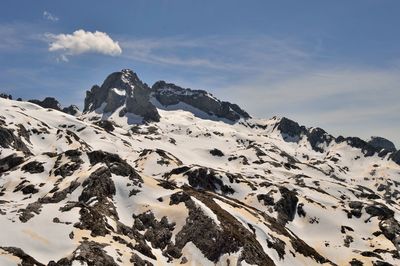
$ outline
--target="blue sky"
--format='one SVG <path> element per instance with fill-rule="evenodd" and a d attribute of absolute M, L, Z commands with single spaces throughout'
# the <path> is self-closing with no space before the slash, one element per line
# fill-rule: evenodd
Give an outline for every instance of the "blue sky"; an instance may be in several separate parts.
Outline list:
<path fill-rule="evenodd" d="M 390 139 L 400 146 L 400 15 L 400 0 L 324 1 L 320 0 L 294 1 L 238 1 L 234 0 L 202 1 L 181 0 L 71 1 L 35 1 L 3 0 L 0 5 L 0 90 L 22 98 L 43 98 L 47 96 L 55 96 L 65 105 L 73 103 L 81 106 L 87 89 L 102 82 L 109 73 L 125 68 L 130 68 L 137 72 L 140 78 L 150 85 L 161 79 L 187 87 L 209 90 L 218 97 L 238 103 L 255 117 L 269 118 L 275 115 L 286 116 L 308 126 L 319 126 L 335 135 L 353 135 L 367 138 L 372 135 L 379 135 Z"/>

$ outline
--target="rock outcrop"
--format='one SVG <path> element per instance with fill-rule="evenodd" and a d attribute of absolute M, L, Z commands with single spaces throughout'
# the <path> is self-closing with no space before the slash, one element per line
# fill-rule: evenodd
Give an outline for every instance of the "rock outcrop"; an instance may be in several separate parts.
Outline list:
<path fill-rule="evenodd" d="M 274 125 L 274 129 L 276 129 L 280 131 L 284 140 L 290 142 L 298 142 L 304 136 L 309 142 L 313 150 L 319 152 L 323 152 L 324 150 L 323 146 L 328 146 L 334 138 L 334 137 L 330 135 L 322 129 L 317 127 L 318 128 L 306 128 L 305 126 L 301 126 L 296 122 L 289 119 L 285 117 L 283 117 Z"/>
<path fill-rule="evenodd" d="M 85 101 L 84 112 L 89 112 L 97 110 L 104 105 L 102 112 L 107 113 L 112 113 L 116 111 L 120 108 L 120 116 L 130 113 L 143 117 L 143 120 L 158 122 L 160 117 L 155 106 L 150 101 L 150 94 L 151 90 L 148 85 L 142 82 L 132 70 L 123 70 L 120 72 L 116 72 L 109 75 L 100 87 L 98 85 L 94 85 L 90 91 L 87 91 Z"/>
<path fill-rule="evenodd" d="M 75 105 L 71 105 L 67 107 L 64 107 L 62 110 L 63 112 L 71 115 L 76 116 L 80 113 L 79 108 Z"/>
<path fill-rule="evenodd" d="M 12 100 L 12 95 L 4 93 L 0 93 L 0 98 L 8 99 Z"/>
<path fill-rule="evenodd" d="M 35 104 L 36 104 L 44 108 L 48 108 L 53 109 L 60 111 L 61 111 L 61 106 L 59 102 L 53 97 L 46 97 L 43 101 L 39 100 L 33 99 L 28 101 Z"/>
<path fill-rule="evenodd" d="M 166 107 L 176 105 L 180 103 L 184 103 L 197 109 L 209 115 L 212 115 L 232 121 L 238 120 L 242 118 L 250 118 L 249 114 L 238 106 L 238 105 L 216 99 L 213 95 L 203 90 L 195 90 L 183 88 L 171 83 L 167 83 L 164 81 L 157 81 L 152 87 L 152 95 L 162 105 Z"/>
<path fill-rule="evenodd" d="M 368 145 L 369 144 L 378 149 L 384 149 L 390 152 L 395 152 L 396 150 L 394 143 L 382 137 L 374 136 L 368 141 Z"/>

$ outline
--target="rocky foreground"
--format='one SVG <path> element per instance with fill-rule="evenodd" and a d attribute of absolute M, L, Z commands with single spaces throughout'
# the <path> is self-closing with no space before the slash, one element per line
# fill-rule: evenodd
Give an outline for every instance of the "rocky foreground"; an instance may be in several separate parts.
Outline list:
<path fill-rule="evenodd" d="M 354 137 L 335 137 L 318 128 L 308 128 L 286 118 L 254 119 L 237 105 L 221 101 L 205 91 L 186 89 L 160 80 L 151 87 L 144 83 L 130 69 L 110 74 L 101 86 L 94 85 L 86 96 L 83 113 L 74 106 L 62 108 L 55 99 L 40 101 L 14 101 L 3 95 L 0 101 L 0 265 L 291 265 L 400 265 L 400 153 L 390 141 L 377 137 L 367 141 Z"/>

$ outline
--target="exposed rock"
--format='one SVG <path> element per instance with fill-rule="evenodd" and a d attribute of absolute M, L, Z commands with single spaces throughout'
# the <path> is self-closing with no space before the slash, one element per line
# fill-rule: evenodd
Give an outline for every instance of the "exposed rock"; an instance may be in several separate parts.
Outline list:
<path fill-rule="evenodd" d="M 153 121 L 157 122 L 161 119 L 156 108 L 150 101 L 150 88 L 146 85 L 140 82 L 137 86 L 135 86 L 134 90 L 127 95 L 131 96 L 126 99 L 126 111 L 143 117 L 144 121 L 150 122 Z"/>
<path fill-rule="evenodd" d="M 380 229 L 383 233 L 385 237 L 393 243 L 399 253 L 400 253 L 400 224 L 397 220 L 392 217 L 389 218 L 384 220 L 379 221 L 379 227 Z"/>
<path fill-rule="evenodd" d="M 204 112 L 209 115 L 214 115 L 218 117 L 227 119 L 231 121 L 235 121 L 241 118 L 250 118 L 249 114 L 240 108 L 238 105 L 218 100 L 210 94 L 202 90 L 197 90 L 185 89 L 171 83 L 167 83 L 164 81 L 157 81 L 152 87 L 153 96 L 164 106 L 166 107 L 175 105 L 181 102 L 194 107 Z"/>
<path fill-rule="evenodd" d="M 398 151 L 392 154 L 391 154 L 390 158 L 396 163 L 400 165 L 400 150 L 398 150 Z"/>
<path fill-rule="evenodd" d="M 223 193 L 228 194 L 233 194 L 235 191 L 229 186 L 224 184 L 224 183 L 218 175 L 213 169 L 202 167 L 196 167 L 192 169 L 185 167 L 180 167 L 182 168 L 177 168 L 173 170 L 166 176 L 167 178 L 175 174 L 179 174 L 183 173 L 184 175 L 188 177 L 188 181 L 190 185 L 194 188 L 207 190 L 215 192 L 219 190 Z"/>
<path fill-rule="evenodd" d="M 71 105 L 67 107 L 65 107 L 61 110 L 65 113 L 75 116 L 79 114 L 79 108 L 75 105 Z"/>
<path fill-rule="evenodd" d="M 376 203 L 376 204 L 365 207 L 365 211 L 373 217 L 376 216 L 380 219 L 388 219 L 394 216 L 394 212 L 384 205 L 382 204 Z"/>
<path fill-rule="evenodd" d="M 34 194 L 40 191 L 36 188 L 35 187 L 33 184 L 30 184 L 21 189 L 22 193 L 23 191 L 23 194 L 27 195 L 25 194 Z"/>
<path fill-rule="evenodd" d="M 312 149 L 318 152 L 323 152 L 324 148 L 319 145 L 328 146 L 335 138 L 327 133 L 323 129 L 316 127 L 318 128 L 311 128 L 307 129 L 306 127 L 300 125 L 296 122 L 289 119 L 285 117 L 282 117 L 279 122 L 274 125 L 274 129 L 278 129 L 281 133 L 285 141 L 292 142 L 297 142 L 303 137 L 305 137 L 311 145 Z"/>
<path fill-rule="evenodd" d="M 323 148 L 318 145 L 322 144 L 328 146 L 334 139 L 334 137 L 333 137 L 320 128 L 311 128 L 306 132 L 307 138 L 310 143 L 310 144 L 314 151 L 323 152 L 324 150 Z"/>
<path fill-rule="evenodd" d="M 146 260 L 144 260 L 137 255 L 138 254 L 133 254 L 130 260 L 131 263 L 133 263 L 133 265 L 142 266 L 153 266 L 153 264 Z"/>
<path fill-rule="evenodd" d="M 277 201 L 274 208 L 278 212 L 278 216 L 277 219 L 280 224 L 284 225 L 289 221 L 293 221 L 294 217 L 295 217 L 298 200 L 297 195 L 296 197 L 296 192 L 288 190 L 287 188 L 283 187 L 282 186 L 279 190 L 282 196 L 280 200 Z"/>
<path fill-rule="evenodd" d="M 115 210 L 111 210 L 111 204 L 108 204 L 108 202 L 102 201 L 101 203 L 97 203 L 93 206 L 83 205 L 85 206 L 80 206 L 81 208 L 79 212 L 80 216 L 80 222 L 75 224 L 74 223 L 74 227 L 81 229 L 89 230 L 91 232 L 91 236 L 95 237 L 98 236 L 105 236 L 113 231 L 113 226 L 108 225 L 106 215 L 110 215 L 111 213 L 115 214 Z"/>
<path fill-rule="evenodd" d="M 212 156 L 216 156 L 220 157 L 224 156 L 224 153 L 220 150 L 215 148 L 211 150 L 210 149 L 210 154 L 214 155 Z"/>
<path fill-rule="evenodd" d="M 90 199 L 94 197 L 100 200 L 106 197 L 111 198 L 116 193 L 115 186 L 111 178 L 111 174 L 110 170 L 106 167 L 101 167 L 95 171 L 84 181 L 82 185 L 84 188 L 79 198 L 80 201 L 86 202 Z"/>
<path fill-rule="evenodd" d="M 63 200 L 67 197 L 67 195 L 72 193 L 74 190 L 80 186 L 80 183 L 75 181 L 72 181 L 67 188 L 64 189 L 60 191 L 55 191 L 53 195 L 51 197 L 49 196 L 43 197 L 45 198 L 40 198 L 39 201 L 41 203 L 57 203 Z"/>
<path fill-rule="evenodd" d="M 95 151 L 87 153 L 91 164 L 94 165 L 98 163 L 102 163 L 106 164 L 109 169 L 110 169 L 111 173 L 122 176 L 128 176 L 130 180 L 134 181 L 137 184 L 143 182 L 142 178 L 140 176 L 126 161 L 121 159 L 117 154 L 113 154 L 102 151 Z"/>
<path fill-rule="evenodd" d="M 109 254 L 103 249 L 108 245 L 98 243 L 93 241 L 83 241 L 78 248 L 74 251 L 72 255 L 62 259 L 57 262 L 52 261 L 47 266 L 68 266 L 75 265 L 84 264 L 92 266 L 105 266 L 103 265 L 112 266 L 119 266 Z M 78 264 L 72 262 L 78 262 Z"/>
<path fill-rule="evenodd" d="M 25 223 L 35 216 L 33 215 L 36 214 L 40 214 L 41 208 L 42 208 L 42 204 L 38 202 L 34 202 L 27 205 L 28 206 L 24 209 L 19 209 L 18 212 L 20 214 L 19 218 L 21 222 Z"/>
<path fill-rule="evenodd" d="M 111 132 L 115 130 L 114 126 L 112 122 L 107 120 L 101 120 L 94 123 L 94 124 L 104 129 L 108 132 Z"/>
<path fill-rule="evenodd" d="M 28 155 L 32 153 L 30 151 L 20 137 L 16 136 L 13 131 L 4 127 L 0 126 L 0 147 L 5 148 L 13 148 L 18 151 L 21 151 Z"/>
<path fill-rule="evenodd" d="M 345 142 L 350 146 L 356 148 L 361 149 L 365 156 L 371 156 L 380 151 L 382 149 L 378 149 L 365 141 L 357 137 L 349 137 L 345 138 L 341 136 L 339 136 L 336 140 L 337 143 Z"/>
<path fill-rule="evenodd" d="M 0 250 L 3 250 L 10 254 L 11 254 L 20 259 L 21 259 L 21 265 L 26 266 L 46 266 L 29 255 L 25 253 L 22 249 L 14 247 L 0 247 Z"/>
<path fill-rule="evenodd" d="M 390 152 L 395 152 L 396 150 L 394 143 L 382 137 L 374 136 L 368 141 L 368 145 L 369 144 L 378 149 L 384 149 Z"/>
<path fill-rule="evenodd" d="M 7 171 L 19 165 L 24 162 L 24 158 L 16 155 L 17 154 L 13 154 L 1 159 L 0 160 L 0 173 Z"/>
<path fill-rule="evenodd" d="M 256 196 L 258 197 L 257 198 L 260 202 L 262 201 L 264 205 L 268 205 L 273 206 L 274 204 L 274 198 L 270 196 L 267 194 L 260 194 Z"/>
<path fill-rule="evenodd" d="M 136 216 L 135 221 L 135 227 L 139 230 L 147 230 L 144 234 L 144 238 L 151 243 L 153 248 L 157 248 L 163 250 L 167 245 L 171 243 L 172 231 L 174 230 L 175 224 L 173 223 L 169 223 L 167 217 L 164 216 L 160 221 L 157 221 L 152 213 L 153 212 L 147 212 Z"/>
<path fill-rule="evenodd" d="M 275 124 L 274 129 L 276 128 L 277 129 L 282 133 L 280 134 L 286 135 L 293 139 L 297 142 L 302 133 L 306 132 L 305 131 L 305 127 L 300 126 L 297 122 L 291 120 L 285 117 L 284 117 L 280 119 L 279 123 Z"/>
<path fill-rule="evenodd" d="M 120 107 L 124 106 L 122 115 L 126 112 L 135 114 L 143 117 L 144 121 L 159 121 L 160 117 L 154 105 L 150 101 L 150 88 L 140 80 L 134 72 L 130 70 L 121 70 L 123 71 L 113 73 L 107 77 L 101 87 L 96 85 L 92 87 L 91 91 L 87 91 L 85 101 L 84 112 L 89 112 L 97 110 L 104 102 L 105 106 L 103 112 L 107 113 L 110 112 L 114 112 Z"/>
<path fill-rule="evenodd" d="M 21 170 L 27 172 L 32 173 L 30 174 L 40 173 L 44 172 L 43 162 L 32 161 L 22 166 Z"/>
<path fill-rule="evenodd" d="M 67 156 L 68 157 L 70 161 L 64 163 L 60 165 L 60 164 L 62 160 L 62 155 L 59 155 L 55 164 L 54 167 L 55 168 L 54 173 L 56 176 L 60 175 L 63 177 L 71 176 L 74 172 L 78 170 L 83 163 L 83 160 L 80 158 L 81 152 L 77 150 L 69 150 L 65 152 L 65 156 Z"/>
<path fill-rule="evenodd" d="M 189 211 L 189 215 L 183 228 L 175 237 L 175 246 L 181 250 L 188 242 L 192 242 L 197 248 L 199 248 L 206 257 L 216 263 L 223 254 L 237 252 L 241 247 L 243 250 L 240 261 L 245 261 L 250 264 L 261 265 L 275 265 L 271 259 L 264 251 L 261 245 L 255 240 L 255 236 L 251 233 L 239 222 L 206 195 L 191 189 L 184 193 L 190 193 L 194 197 L 201 201 L 217 215 L 223 217 L 221 220 L 221 226 L 216 225 L 214 220 L 204 214 L 201 208 L 198 208 L 194 202 L 188 197 L 180 196 L 181 200 L 188 199 L 184 202 Z M 167 253 L 173 249 L 169 246 Z M 171 256 L 180 254 L 170 254 Z M 179 256 L 173 256 L 176 258 Z"/>
<path fill-rule="evenodd" d="M 12 95 L 4 93 L 0 93 L 0 98 L 12 100 Z"/>
<path fill-rule="evenodd" d="M 34 99 L 28 101 L 35 104 L 36 104 L 44 108 L 48 108 L 53 109 L 60 111 L 61 111 L 61 106 L 59 102 L 53 97 L 47 97 L 42 101 Z"/>

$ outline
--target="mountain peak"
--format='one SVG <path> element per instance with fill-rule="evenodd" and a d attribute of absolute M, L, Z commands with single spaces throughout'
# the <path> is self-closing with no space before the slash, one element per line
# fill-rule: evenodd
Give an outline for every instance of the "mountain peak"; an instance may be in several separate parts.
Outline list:
<path fill-rule="evenodd" d="M 101 86 L 95 85 L 86 94 L 84 112 L 110 113 L 119 112 L 119 117 L 129 113 L 143 117 L 143 121 L 152 121 L 157 122 L 161 118 L 156 108 L 170 110 L 184 110 L 192 112 L 196 116 L 200 116 L 201 118 L 218 119 L 226 120 L 230 122 L 234 122 L 240 119 L 247 119 L 251 116 L 237 105 L 217 99 L 211 94 L 203 90 L 195 90 L 180 87 L 172 83 L 168 83 L 164 81 L 158 81 L 151 88 L 140 80 L 136 73 L 129 69 L 125 69 L 110 74 L 105 80 Z"/>
<path fill-rule="evenodd" d="M 95 85 L 86 94 L 84 112 L 88 112 L 97 111 L 107 113 L 112 113 L 118 110 L 121 117 L 127 113 L 132 113 L 136 115 L 142 116 L 144 121 L 159 121 L 159 115 L 156 108 L 150 101 L 150 93 L 151 91 L 147 84 L 143 83 L 133 71 L 125 68 L 124 70 L 110 74 L 105 80 L 101 86 Z"/>

